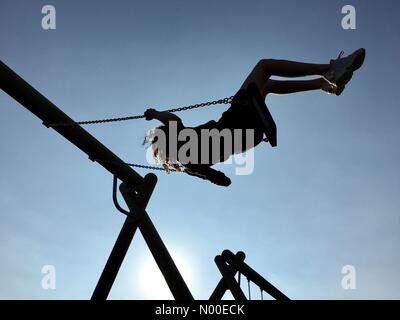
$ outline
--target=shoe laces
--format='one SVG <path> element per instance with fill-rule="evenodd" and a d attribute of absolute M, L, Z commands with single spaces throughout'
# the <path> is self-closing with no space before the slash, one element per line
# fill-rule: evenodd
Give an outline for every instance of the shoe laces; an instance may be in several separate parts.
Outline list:
<path fill-rule="evenodd" d="M 331 67 L 332 65 L 332 64 L 336 62 L 343 57 L 344 53 L 344 52 L 345 51 L 341 50 L 337 58 L 335 59 L 331 59 L 330 62 Z"/>
<path fill-rule="evenodd" d="M 344 53 L 343 49 L 342 52 L 341 50 L 337 58 L 337 59 L 341 59 L 343 57 Z"/>

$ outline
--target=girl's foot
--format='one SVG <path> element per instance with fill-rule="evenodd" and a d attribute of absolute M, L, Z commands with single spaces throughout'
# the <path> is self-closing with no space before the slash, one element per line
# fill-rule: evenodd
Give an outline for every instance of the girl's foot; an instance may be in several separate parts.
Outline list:
<path fill-rule="evenodd" d="M 357 50 L 348 56 L 343 58 L 342 57 L 344 53 L 342 50 L 336 60 L 331 60 L 330 64 L 330 68 L 328 72 L 324 76 L 328 81 L 336 85 L 339 91 L 341 89 L 340 93 L 342 92 L 345 86 L 350 80 L 352 78 L 353 72 L 360 68 L 364 62 L 366 50 L 363 48 Z"/>
<path fill-rule="evenodd" d="M 324 81 L 322 85 L 321 84 L 321 89 L 329 94 L 336 94 L 338 88 L 337 87 L 335 84 L 328 81 L 324 79 Z"/>
<path fill-rule="evenodd" d="M 329 94 L 334 94 L 338 96 L 341 95 L 341 94 L 345 88 L 345 85 L 339 86 L 324 79 L 324 83 L 321 85 L 321 89 Z"/>

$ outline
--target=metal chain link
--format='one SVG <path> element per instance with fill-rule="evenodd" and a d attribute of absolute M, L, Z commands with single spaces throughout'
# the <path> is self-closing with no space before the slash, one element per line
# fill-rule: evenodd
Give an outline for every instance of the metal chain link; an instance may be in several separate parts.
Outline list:
<path fill-rule="evenodd" d="M 183 107 L 166 110 L 164 111 L 171 112 L 176 112 L 194 109 L 197 108 L 205 107 L 213 105 L 224 104 L 229 104 L 232 102 L 233 98 L 233 96 L 230 97 L 207 102 L 201 103 L 196 104 Z"/>
<path fill-rule="evenodd" d="M 154 170 L 165 171 L 165 169 L 160 167 L 145 165 L 130 163 L 124 163 L 127 165 L 131 167 L 133 167 L 145 169 Z M 170 172 L 182 172 L 174 169 L 169 169 Z"/>
<path fill-rule="evenodd" d="M 56 123 L 47 125 L 50 127 L 65 127 L 77 125 L 101 124 L 106 123 L 123 121 L 139 119 L 145 118 L 145 115 L 134 115 L 136 116 L 131 116 L 112 118 L 99 119 L 95 120 L 82 121 L 71 123 Z M 164 110 L 164 112 L 177 112 L 189 110 L 197 108 L 207 107 L 209 106 L 221 104 L 230 104 L 235 96 L 225 98 L 196 104 L 182 107 L 175 108 Z"/>
<path fill-rule="evenodd" d="M 247 278 L 248 286 L 248 300 L 251 300 L 251 293 L 250 280 L 251 279 Z"/>
<path fill-rule="evenodd" d="M 124 165 L 129 165 L 127 166 L 139 168 L 152 170 L 165 171 L 164 168 L 156 166 L 145 165 L 132 163 L 123 162 Z M 121 163 L 112 161 L 99 159 L 96 159 L 94 160 L 100 163 L 105 163 L 117 165 L 121 165 Z M 174 172 L 182 172 L 174 169 L 173 169 L 169 169 L 169 171 Z"/>

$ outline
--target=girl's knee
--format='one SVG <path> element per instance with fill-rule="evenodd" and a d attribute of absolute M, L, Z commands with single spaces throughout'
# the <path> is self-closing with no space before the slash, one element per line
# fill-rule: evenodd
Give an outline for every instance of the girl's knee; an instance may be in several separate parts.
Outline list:
<path fill-rule="evenodd" d="M 259 60 L 255 67 L 258 73 L 261 73 L 268 78 L 271 76 L 271 73 L 269 72 L 272 60 L 273 59 L 262 58 L 264 59 Z"/>
<path fill-rule="evenodd" d="M 257 62 L 256 67 L 257 68 L 264 68 L 268 65 L 268 61 L 269 59 L 264 58 L 262 59 L 261 59 Z"/>

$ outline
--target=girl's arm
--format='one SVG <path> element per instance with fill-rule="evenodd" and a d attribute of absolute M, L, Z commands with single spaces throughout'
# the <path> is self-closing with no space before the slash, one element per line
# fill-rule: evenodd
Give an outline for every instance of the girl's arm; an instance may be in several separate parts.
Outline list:
<path fill-rule="evenodd" d="M 154 109 L 147 109 L 144 114 L 146 118 L 146 120 L 151 120 L 155 119 L 160 121 L 161 122 L 165 125 L 168 125 L 169 121 L 176 121 L 181 124 L 182 124 L 182 120 L 179 117 L 172 113 L 164 111 L 158 111 Z"/>

